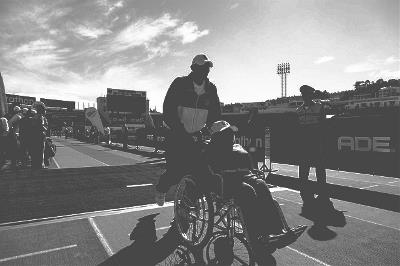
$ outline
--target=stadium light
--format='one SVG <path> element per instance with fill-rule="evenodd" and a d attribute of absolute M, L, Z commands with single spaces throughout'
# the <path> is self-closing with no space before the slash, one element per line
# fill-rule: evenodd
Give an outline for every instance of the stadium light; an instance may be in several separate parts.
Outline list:
<path fill-rule="evenodd" d="M 286 97 L 287 95 L 287 74 L 291 73 L 290 72 L 290 63 L 287 62 L 285 63 L 278 64 L 277 69 L 277 74 L 281 76 L 281 97 Z"/>

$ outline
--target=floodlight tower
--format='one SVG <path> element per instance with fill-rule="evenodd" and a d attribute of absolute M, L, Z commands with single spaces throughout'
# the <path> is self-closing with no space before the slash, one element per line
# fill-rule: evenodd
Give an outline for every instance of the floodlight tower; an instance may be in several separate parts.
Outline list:
<path fill-rule="evenodd" d="M 287 95 L 287 74 L 291 73 L 290 72 L 290 64 L 288 62 L 284 63 L 278 64 L 277 69 L 277 74 L 281 76 L 281 97 L 286 97 Z"/>

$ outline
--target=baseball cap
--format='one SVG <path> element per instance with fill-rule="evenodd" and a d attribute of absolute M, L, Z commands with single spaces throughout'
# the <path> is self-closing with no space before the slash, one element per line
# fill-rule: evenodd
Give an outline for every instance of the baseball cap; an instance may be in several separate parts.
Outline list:
<path fill-rule="evenodd" d="M 209 67 L 213 67 L 213 63 L 208 58 L 205 54 L 199 54 L 195 56 L 192 61 L 192 67 L 193 65 L 197 65 L 201 66 L 208 63 Z"/>
<path fill-rule="evenodd" d="M 15 106 L 13 109 L 14 112 L 20 112 L 21 110 L 22 109 L 18 106 Z"/>
<path fill-rule="evenodd" d="M 303 93 L 309 92 L 313 92 L 316 90 L 312 87 L 307 85 L 302 85 L 300 88 L 300 92 Z"/>

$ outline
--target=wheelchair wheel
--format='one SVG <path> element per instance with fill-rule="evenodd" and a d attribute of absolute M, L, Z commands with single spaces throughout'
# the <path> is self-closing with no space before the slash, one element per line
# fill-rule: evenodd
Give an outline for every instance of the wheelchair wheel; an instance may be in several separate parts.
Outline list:
<path fill-rule="evenodd" d="M 213 230 L 214 216 L 214 208 L 210 197 L 200 192 L 198 186 L 197 187 L 192 176 L 185 176 L 180 182 L 177 187 L 174 202 L 174 214 L 178 233 L 184 242 L 193 247 L 203 247 L 209 240 Z"/>
<path fill-rule="evenodd" d="M 195 253 L 191 248 L 186 245 L 181 244 L 176 247 L 176 248 L 172 253 L 161 262 L 155 265 L 161 266 L 166 265 L 164 266 L 179 265 L 193 265 L 197 264 L 197 260 Z"/>
<path fill-rule="evenodd" d="M 243 234 L 236 234 L 231 240 L 225 232 L 215 232 L 208 243 L 204 251 L 204 255 L 206 264 L 219 265 L 255 265 L 255 260 L 250 247 L 248 243 Z"/>
<path fill-rule="evenodd" d="M 231 209 L 232 207 L 225 205 L 216 211 L 216 216 L 218 217 L 219 216 L 220 217 L 219 222 L 217 225 L 217 221 L 214 226 L 215 226 L 217 230 L 224 231 L 228 230 L 229 226 L 234 226 L 234 232 L 240 234 L 244 234 L 244 227 L 240 218 L 239 211 L 236 206 L 232 208 L 234 209 Z M 229 207 L 232 212 L 233 210 L 233 213 L 231 213 L 231 225 L 228 225 L 228 220 L 226 216 Z M 223 215 L 223 217 L 220 216 Z"/>

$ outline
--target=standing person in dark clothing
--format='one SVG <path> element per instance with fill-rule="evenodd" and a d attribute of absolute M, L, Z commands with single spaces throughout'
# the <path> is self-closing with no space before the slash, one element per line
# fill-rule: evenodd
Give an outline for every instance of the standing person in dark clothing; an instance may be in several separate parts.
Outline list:
<path fill-rule="evenodd" d="M 162 174 L 156 187 L 156 201 L 158 205 L 163 205 L 165 201 L 165 195 L 171 186 L 178 183 L 183 175 L 188 171 L 201 167 L 200 158 L 200 149 L 193 139 L 190 135 L 202 129 L 206 124 L 209 125 L 221 117 L 220 103 L 216 87 L 207 77 L 213 64 L 204 54 L 199 54 L 194 57 L 192 61 L 191 67 L 192 72 L 187 76 L 177 78 L 173 81 L 168 90 L 164 102 L 163 107 L 164 121 L 170 129 L 170 134 L 168 135 L 166 147 L 166 171 Z"/>
<path fill-rule="evenodd" d="M 299 174 L 301 185 L 300 194 L 302 198 L 303 202 L 302 212 L 305 213 L 316 211 L 316 199 L 307 186 L 307 182 L 309 175 L 309 171 L 312 166 L 316 167 L 316 175 L 319 186 L 318 198 L 318 202 L 329 209 L 333 209 L 333 205 L 328 196 L 325 190 L 326 180 L 326 171 L 324 161 L 324 155 L 323 144 L 324 136 L 323 123 L 326 118 L 324 109 L 322 104 L 317 102 L 313 101 L 315 89 L 307 85 L 302 85 L 300 89 L 304 102 L 297 110 L 300 140 L 300 151 Z"/>
<path fill-rule="evenodd" d="M 122 127 L 122 133 L 123 149 L 126 150 L 127 150 L 128 146 L 128 129 L 126 124 L 125 123 Z"/>
<path fill-rule="evenodd" d="M 31 150 L 32 168 L 36 169 L 40 169 L 45 167 L 44 162 L 44 156 L 45 140 L 47 132 L 48 127 L 48 123 L 45 114 L 45 105 L 41 102 L 35 102 L 33 106 L 37 110 L 37 114 L 33 118 L 33 123 L 31 135 Z"/>
<path fill-rule="evenodd" d="M 0 167 L 4 162 L 6 158 L 8 145 L 8 140 L 7 140 L 9 132 L 9 127 L 7 118 L 3 116 L 1 116 L 0 119 Z"/>
<path fill-rule="evenodd" d="M 26 110 L 26 111 L 23 117 L 21 118 L 19 128 L 20 151 L 20 158 L 22 166 L 22 167 L 26 167 L 27 166 L 28 156 L 28 150 L 31 131 L 31 127 L 30 127 L 32 118 L 34 114 L 31 110 Z"/>
<path fill-rule="evenodd" d="M 20 107 L 16 105 L 13 109 L 13 113 L 11 118 L 10 118 L 8 122 L 9 124 L 9 136 L 8 134 L 9 140 L 9 154 L 11 161 L 11 166 L 12 168 L 16 168 L 17 164 L 17 160 L 19 156 L 19 136 L 18 138 L 19 132 L 19 127 L 20 121 L 22 117 L 22 111 Z"/>

